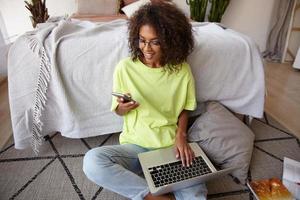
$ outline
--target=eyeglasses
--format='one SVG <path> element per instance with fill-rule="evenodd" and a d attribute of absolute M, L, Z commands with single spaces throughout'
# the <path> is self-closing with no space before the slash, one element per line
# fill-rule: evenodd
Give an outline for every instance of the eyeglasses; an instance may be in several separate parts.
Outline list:
<path fill-rule="evenodd" d="M 146 46 L 146 44 L 150 45 L 150 47 L 156 47 L 160 46 L 160 42 L 159 41 L 155 39 L 155 40 L 146 41 L 146 40 L 140 38 L 139 40 L 138 40 L 140 45 L 144 47 Z"/>

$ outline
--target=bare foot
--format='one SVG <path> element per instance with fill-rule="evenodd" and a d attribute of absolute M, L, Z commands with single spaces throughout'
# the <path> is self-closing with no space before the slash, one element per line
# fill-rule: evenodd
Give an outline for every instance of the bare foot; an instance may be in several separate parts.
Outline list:
<path fill-rule="evenodd" d="M 173 194 L 171 193 L 163 195 L 155 196 L 154 196 L 150 193 L 149 193 L 145 196 L 144 200 L 176 200 Z"/>

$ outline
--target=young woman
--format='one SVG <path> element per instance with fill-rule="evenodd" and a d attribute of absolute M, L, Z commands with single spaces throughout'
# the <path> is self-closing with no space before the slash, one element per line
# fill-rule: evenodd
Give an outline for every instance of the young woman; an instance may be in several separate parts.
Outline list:
<path fill-rule="evenodd" d="M 172 194 L 157 196 L 152 196 L 145 180 L 138 175 L 142 172 L 137 155 L 142 152 L 165 147 L 174 146 L 175 153 L 185 167 L 191 165 L 194 155 L 187 141 L 187 131 L 188 111 L 196 109 L 195 89 L 193 77 L 189 66 L 186 62 L 187 57 L 193 48 L 193 39 L 191 26 L 183 13 L 176 7 L 168 3 L 151 3 L 140 8 L 129 21 L 129 44 L 132 57 L 121 60 L 115 69 L 113 87 L 113 91 L 130 95 L 134 101 L 125 102 L 123 98 L 113 98 L 111 110 L 124 117 L 123 131 L 120 136 L 120 145 L 106 146 L 90 150 L 84 157 L 83 169 L 88 178 L 100 186 L 132 199 L 206 199 L 207 190 L 203 183 L 195 186 L 176 191 Z"/>

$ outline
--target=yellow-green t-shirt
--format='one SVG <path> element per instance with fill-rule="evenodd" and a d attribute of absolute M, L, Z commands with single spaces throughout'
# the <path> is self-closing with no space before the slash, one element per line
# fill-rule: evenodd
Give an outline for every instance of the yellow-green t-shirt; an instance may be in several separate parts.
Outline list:
<path fill-rule="evenodd" d="M 177 72 L 170 73 L 162 68 L 152 68 L 145 65 L 139 60 L 134 61 L 130 58 L 127 58 L 120 61 L 116 67 L 113 80 L 113 92 L 130 93 L 133 99 L 140 104 L 136 109 L 132 110 L 125 115 L 124 118 L 123 130 L 119 139 L 121 144 L 128 143 L 135 144 L 147 148 L 161 148 L 170 146 L 174 144 L 179 114 L 184 110 L 193 110 L 196 108 L 196 104 L 194 80 L 189 65 L 183 62 L 181 70 Z M 113 97 L 111 110 L 114 111 L 118 104 L 115 97 Z"/>

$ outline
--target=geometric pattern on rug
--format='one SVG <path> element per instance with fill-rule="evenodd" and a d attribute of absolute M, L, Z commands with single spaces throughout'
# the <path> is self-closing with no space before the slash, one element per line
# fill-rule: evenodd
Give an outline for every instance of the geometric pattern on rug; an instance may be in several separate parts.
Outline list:
<path fill-rule="evenodd" d="M 83 199 L 90 200 L 125 200 L 126 198 L 98 186 L 87 179 L 83 173 L 82 168 L 82 160 L 85 153 L 90 149 L 99 146 L 105 145 L 118 144 L 118 139 L 119 133 L 104 135 L 90 138 L 80 139 L 73 139 L 62 137 L 59 133 L 46 137 L 46 143 L 41 147 L 39 155 L 36 157 L 31 149 L 20 150 L 16 150 L 12 141 L 0 152 L 0 200 L 5 199 L 31 200 L 35 199 L 52 200 L 64 200 Z M 262 120 L 254 119 L 251 124 L 251 128 L 255 135 L 255 140 L 251 163 L 249 171 L 249 180 L 275 177 L 282 178 L 283 157 L 288 157 L 295 160 L 300 161 L 300 145 L 299 140 L 283 128 L 275 121 L 271 119 L 268 123 Z M 217 200 L 252 200 L 254 197 L 246 186 L 234 182 L 230 176 L 226 176 L 219 179 L 211 181 L 207 183 L 208 192 L 208 199 Z"/>

